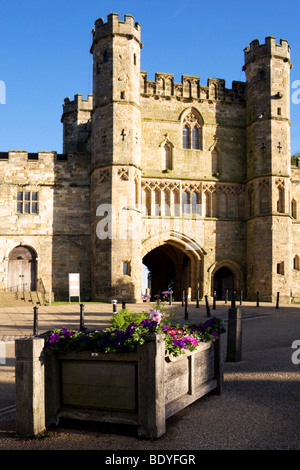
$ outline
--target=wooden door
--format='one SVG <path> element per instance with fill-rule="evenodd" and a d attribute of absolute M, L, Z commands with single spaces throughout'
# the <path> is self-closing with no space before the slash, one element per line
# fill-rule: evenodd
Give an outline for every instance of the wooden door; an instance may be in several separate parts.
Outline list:
<path fill-rule="evenodd" d="M 24 290 L 27 291 L 34 291 L 36 288 L 36 258 L 34 252 L 28 247 L 21 246 L 13 249 L 9 255 L 8 272 L 8 289 L 14 291 Z"/>

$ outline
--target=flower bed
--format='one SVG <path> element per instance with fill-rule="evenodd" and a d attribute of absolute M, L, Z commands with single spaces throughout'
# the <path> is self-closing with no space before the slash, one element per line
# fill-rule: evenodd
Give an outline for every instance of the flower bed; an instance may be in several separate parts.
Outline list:
<path fill-rule="evenodd" d="M 224 329 L 220 320 L 216 318 L 211 318 L 204 323 L 200 324 L 195 323 L 188 325 L 169 325 L 161 322 L 162 320 L 170 316 L 160 310 L 152 310 L 149 315 L 145 314 L 133 314 L 122 311 L 113 318 L 112 324 L 118 323 L 115 318 L 121 319 L 121 327 L 117 328 L 113 326 L 102 330 L 69 330 L 65 327 L 53 330 L 47 339 L 45 345 L 45 350 L 46 354 L 57 353 L 65 353 L 87 351 L 109 353 L 119 353 L 130 352 L 136 350 L 137 344 L 142 345 L 145 341 L 144 336 L 148 333 L 163 333 L 165 337 L 165 347 L 166 355 L 178 356 L 186 351 L 193 351 L 201 343 L 211 340 L 215 340 L 219 338 Z"/>
<path fill-rule="evenodd" d="M 65 328 L 55 330 L 43 337 L 18 340 L 16 359 L 17 367 L 21 370 L 25 366 L 34 369 L 39 378 L 36 382 L 28 373 L 17 378 L 17 388 L 20 392 L 16 401 L 18 412 L 19 428 L 23 434 L 36 420 L 38 429 L 43 429 L 43 419 L 46 427 L 52 424 L 57 424 L 61 418 L 128 424 L 137 426 L 139 436 L 147 438 L 158 438 L 166 432 L 166 419 L 195 401 L 210 392 L 221 393 L 223 380 L 222 323 L 214 317 L 202 324 L 173 325 L 168 315 L 160 310 L 153 310 L 148 314 L 132 314 L 125 310 L 113 316 L 111 327 L 104 330 L 84 331 L 69 330 Z M 33 397 L 40 402 L 45 399 L 44 418 L 40 407 L 28 402 Z M 24 397 L 24 392 L 33 381 L 33 392 Z"/>

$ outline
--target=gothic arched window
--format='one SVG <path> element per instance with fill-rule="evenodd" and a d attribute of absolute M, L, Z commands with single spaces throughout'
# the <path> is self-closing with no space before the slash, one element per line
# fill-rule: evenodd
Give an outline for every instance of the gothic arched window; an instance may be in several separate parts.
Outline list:
<path fill-rule="evenodd" d="M 192 199 L 191 203 L 192 207 L 192 212 L 193 214 L 197 214 L 200 213 L 199 196 L 194 190 L 192 194 Z"/>
<path fill-rule="evenodd" d="M 297 204 L 295 199 L 294 198 L 291 202 L 291 216 L 295 219 L 297 219 Z"/>
<path fill-rule="evenodd" d="M 199 149 L 199 129 L 197 125 L 195 125 L 192 129 L 192 148 L 195 149 Z"/>
<path fill-rule="evenodd" d="M 171 147 L 167 142 L 164 146 L 163 150 L 164 152 L 164 164 L 165 170 L 171 170 L 172 168 L 172 151 Z"/>
<path fill-rule="evenodd" d="M 185 149 L 189 149 L 190 147 L 190 129 L 186 124 L 183 128 L 182 142 L 184 150 Z"/>
<path fill-rule="evenodd" d="M 182 195 L 182 212 L 185 213 L 190 213 L 190 194 L 186 191 L 184 191 Z"/>
<path fill-rule="evenodd" d="M 182 128 L 182 143 L 183 149 L 193 149 L 197 150 L 202 148 L 202 119 L 200 115 L 197 110 L 191 110 L 183 117 Z"/>
<path fill-rule="evenodd" d="M 277 200 L 277 212 L 282 213 L 284 213 L 284 187 L 280 185 L 278 185 L 277 190 L 277 195 L 278 193 Z"/>
<path fill-rule="evenodd" d="M 269 212 L 269 189 L 266 185 L 261 187 L 259 197 L 260 195 L 260 214 L 265 214 Z"/>
<path fill-rule="evenodd" d="M 212 174 L 215 175 L 219 173 L 219 153 L 217 149 L 215 148 L 214 148 L 211 153 L 211 160 L 212 170 Z"/>

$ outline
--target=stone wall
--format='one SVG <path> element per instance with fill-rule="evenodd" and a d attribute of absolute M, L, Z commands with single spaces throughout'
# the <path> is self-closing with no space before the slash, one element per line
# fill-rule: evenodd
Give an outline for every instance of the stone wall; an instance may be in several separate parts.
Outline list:
<path fill-rule="evenodd" d="M 89 268 L 85 261 L 90 260 L 90 209 L 89 196 L 90 192 L 89 171 L 89 158 L 85 155 L 69 155 L 68 159 L 53 152 L 40 152 L 36 154 L 29 154 L 23 151 L 12 151 L 7 154 L 7 159 L 0 160 L 1 187 L 1 209 L 3 217 L 1 226 L 0 251 L 1 288 L 7 288 L 8 266 L 8 260 L 9 254 L 13 248 L 19 245 L 28 246 L 33 249 L 37 257 L 37 278 L 41 279 L 47 292 L 52 288 L 53 294 L 58 296 L 62 295 L 68 300 L 68 272 L 81 272 L 83 292 L 89 293 L 90 287 L 90 279 Z M 20 192 L 24 193 L 33 192 L 38 193 L 38 204 L 37 213 L 25 213 L 25 206 L 22 213 L 18 213 L 18 196 Z"/>

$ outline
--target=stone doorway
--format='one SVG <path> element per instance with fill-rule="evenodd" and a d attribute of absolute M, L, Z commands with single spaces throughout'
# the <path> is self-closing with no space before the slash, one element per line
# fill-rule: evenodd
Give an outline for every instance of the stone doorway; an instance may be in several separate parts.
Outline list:
<path fill-rule="evenodd" d="M 152 300 L 155 300 L 155 296 L 164 291 L 169 289 L 173 291 L 173 299 L 179 301 L 182 297 L 182 290 L 187 290 L 191 283 L 191 260 L 183 251 L 173 245 L 166 243 L 150 251 L 143 259 L 143 263 L 148 269 L 150 273 L 150 279 Z"/>
<path fill-rule="evenodd" d="M 18 246 L 13 249 L 9 254 L 8 269 L 8 282 L 7 286 L 9 291 L 19 291 L 23 290 L 28 291 L 36 291 L 36 255 L 34 251 L 29 247 L 25 246 Z"/>
<path fill-rule="evenodd" d="M 214 275 L 213 286 L 213 290 L 216 291 L 216 299 L 219 300 L 225 300 L 226 296 L 226 291 L 228 291 L 228 298 L 231 299 L 231 296 L 234 289 L 234 275 L 232 271 L 228 268 L 224 266 L 223 266 L 216 271 Z"/>

